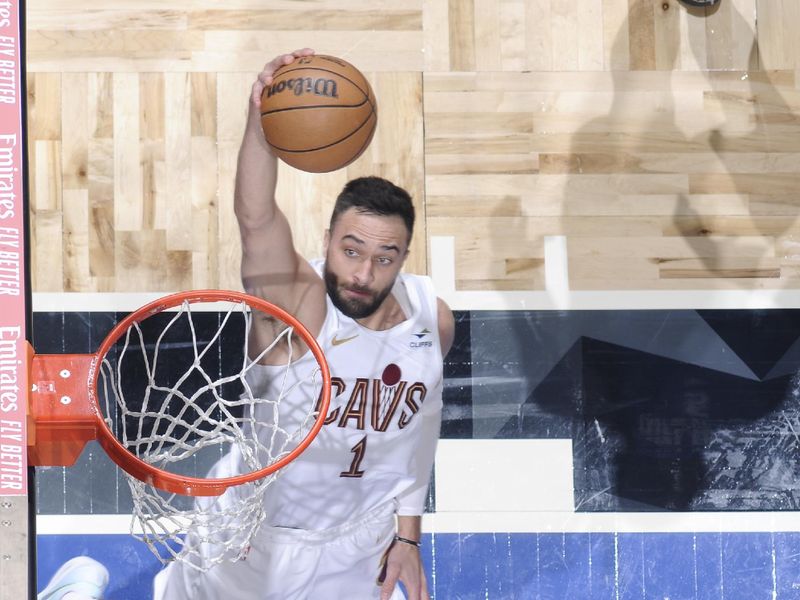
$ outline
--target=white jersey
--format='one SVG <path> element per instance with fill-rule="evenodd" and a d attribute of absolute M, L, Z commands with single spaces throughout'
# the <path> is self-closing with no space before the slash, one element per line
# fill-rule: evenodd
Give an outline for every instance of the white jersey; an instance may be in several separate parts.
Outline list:
<path fill-rule="evenodd" d="M 397 501 L 399 515 L 422 515 L 441 421 L 443 365 L 437 315 L 437 300 L 430 278 L 400 273 L 392 290 L 407 318 L 389 330 L 376 331 L 365 328 L 339 311 L 327 296 L 327 315 L 317 339 L 328 361 L 332 379 L 331 403 L 325 424 L 316 438 L 300 456 L 287 466 L 265 493 L 266 525 L 307 529 L 326 529 L 356 518 L 387 502 Z M 284 381 L 275 374 L 284 372 L 284 368 L 257 365 L 249 371 L 248 382 L 258 396 L 274 397 Z M 294 365 L 301 372 L 316 365 L 313 356 L 309 352 Z M 322 260 L 311 264 L 321 273 Z"/>

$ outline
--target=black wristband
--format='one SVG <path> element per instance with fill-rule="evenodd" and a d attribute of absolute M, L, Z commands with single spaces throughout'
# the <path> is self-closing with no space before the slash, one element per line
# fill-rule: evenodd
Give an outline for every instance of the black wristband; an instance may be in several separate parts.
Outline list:
<path fill-rule="evenodd" d="M 421 546 L 421 542 L 414 541 L 397 535 L 395 535 L 393 539 L 393 540 L 397 542 L 401 542 L 407 544 L 420 548 Z"/>

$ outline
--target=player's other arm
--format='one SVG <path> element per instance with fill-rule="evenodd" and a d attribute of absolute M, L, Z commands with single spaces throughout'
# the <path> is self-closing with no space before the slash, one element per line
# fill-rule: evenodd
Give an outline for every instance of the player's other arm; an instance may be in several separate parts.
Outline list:
<path fill-rule="evenodd" d="M 427 415 L 425 423 L 425 431 L 421 437 L 421 443 L 416 457 L 421 463 L 419 472 L 427 474 L 414 487 L 399 500 L 397 519 L 397 536 L 409 541 L 418 542 L 421 538 L 421 514 L 440 430 L 441 420 L 441 413 L 437 411 L 436 415 Z M 428 600 L 429 596 L 425 574 L 418 548 L 404 541 L 396 541 L 388 552 L 386 574 L 381 591 L 381 600 L 389 599 L 398 581 L 402 581 L 409 595 L 409 600 Z M 446 356 L 452 345 L 454 338 L 455 323 L 451 308 L 439 297 L 437 303 L 437 314 L 438 328 L 442 357 Z"/>
<path fill-rule="evenodd" d="M 441 410 L 425 410 L 423 416 L 418 445 L 415 449 L 415 464 L 414 469 L 417 474 L 417 480 L 398 497 L 398 505 L 397 514 L 401 516 L 413 516 L 422 514 L 430 482 L 430 475 L 433 464 L 441 427 Z M 455 327 L 453 313 L 449 307 L 442 299 L 437 298 L 437 324 L 442 357 L 448 353 L 453 343 Z"/>
<path fill-rule="evenodd" d="M 264 298 L 284 308 L 312 327 L 319 319 L 308 316 L 324 308 L 324 286 L 308 264 L 296 251 L 288 221 L 276 203 L 277 161 L 265 140 L 260 123 L 260 99 L 263 88 L 271 83 L 274 71 L 298 57 L 313 54 L 310 48 L 279 56 L 267 63 L 252 87 L 249 102 L 247 122 L 238 157 L 234 196 L 234 210 L 239 227 L 242 247 L 241 275 L 244 287 L 247 292 Z M 307 303 L 304 310 L 302 304 L 303 298 Z"/>
<path fill-rule="evenodd" d="M 398 525 L 405 522 L 412 537 L 416 542 L 419 538 L 419 517 L 423 512 L 430 481 L 430 477 L 441 428 L 441 410 L 424 411 L 419 439 L 414 458 L 415 462 L 414 471 L 417 475 L 417 480 L 398 497 L 397 513 L 399 518 L 409 520 L 398 521 Z M 443 358 L 452 346 L 455 326 L 452 312 L 443 300 L 437 298 L 438 328 Z M 401 531 L 398 526 L 398 536 L 405 537 Z"/>

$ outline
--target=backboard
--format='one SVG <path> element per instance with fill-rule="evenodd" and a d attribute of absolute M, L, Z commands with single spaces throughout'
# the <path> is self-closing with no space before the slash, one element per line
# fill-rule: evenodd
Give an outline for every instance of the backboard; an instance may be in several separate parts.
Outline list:
<path fill-rule="evenodd" d="M 35 562 L 30 541 L 35 537 L 29 525 L 28 494 L 33 491 L 28 484 L 26 407 L 28 338 L 30 330 L 30 287 L 26 260 L 28 215 L 25 159 L 26 155 L 25 123 L 24 4 L 23 0 L 10 0 L 0 14 L 0 600 L 17 600 L 31 596 L 29 573 Z"/>

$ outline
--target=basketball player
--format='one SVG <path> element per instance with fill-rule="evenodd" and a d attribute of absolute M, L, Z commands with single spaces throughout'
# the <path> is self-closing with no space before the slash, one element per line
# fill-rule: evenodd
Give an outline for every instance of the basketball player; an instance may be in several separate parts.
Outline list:
<path fill-rule="evenodd" d="M 325 352 L 333 380 L 332 400 L 325 426 L 306 451 L 290 464 L 265 493 L 266 521 L 257 533 L 244 560 L 215 566 L 203 574 L 176 561 L 156 577 L 156 599 L 319 600 L 401 599 L 400 581 L 411 600 L 429 599 L 419 548 L 421 518 L 441 422 L 443 357 L 451 346 L 455 324 L 449 307 L 435 295 L 429 278 L 400 273 L 413 235 L 414 211 L 408 192 L 383 179 L 372 177 L 351 180 L 339 195 L 324 240 L 324 260 L 308 262 L 296 252 L 289 223 L 275 201 L 277 161 L 266 144 L 260 125 L 260 94 L 277 68 L 314 52 L 308 49 L 277 57 L 265 66 L 252 87 L 247 125 L 239 153 L 234 206 L 241 233 L 243 285 L 247 292 L 264 298 L 294 314 L 313 333 Z M 250 373 L 249 384 L 256 390 L 270 390 L 272 367 L 260 365 Z M 273 322 L 265 319 L 253 325 L 253 334 L 261 348 L 276 336 Z M 314 360 L 308 352 L 296 362 Z"/>

